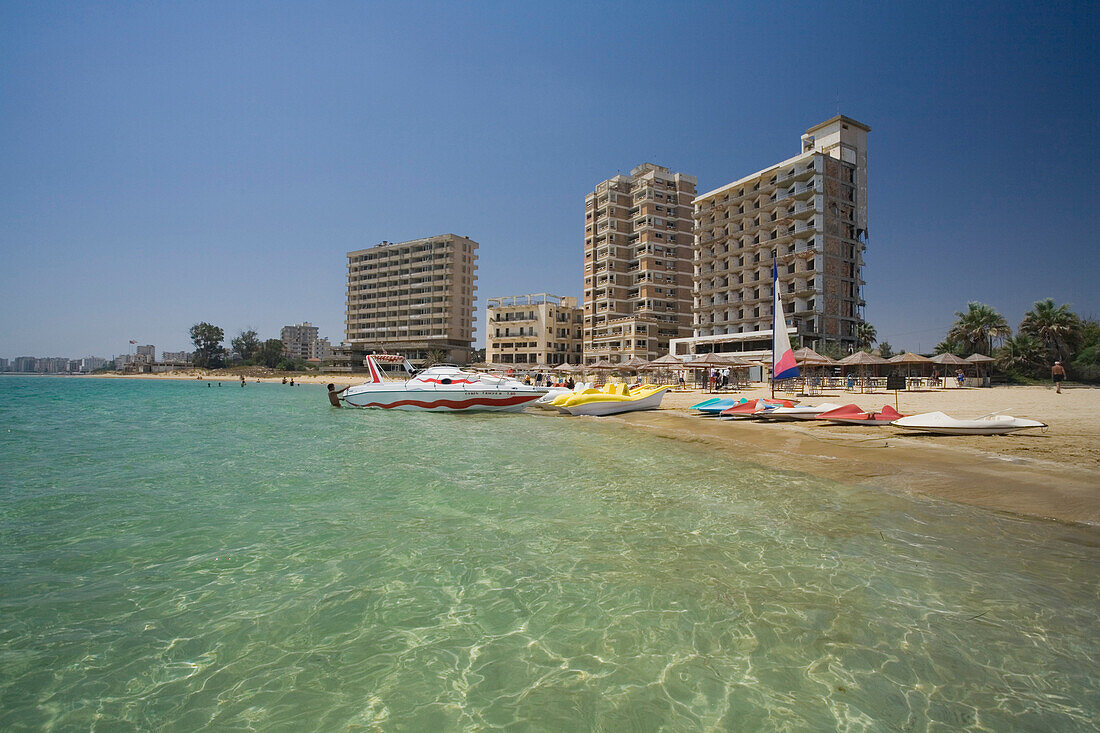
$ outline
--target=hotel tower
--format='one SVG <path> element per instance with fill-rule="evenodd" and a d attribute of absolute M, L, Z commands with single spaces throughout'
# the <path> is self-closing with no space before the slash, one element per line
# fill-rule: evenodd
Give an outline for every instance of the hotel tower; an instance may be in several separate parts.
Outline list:
<path fill-rule="evenodd" d="M 629 176 L 618 175 L 597 185 L 585 200 L 583 353 L 585 364 L 607 358 L 614 363 L 636 357 L 649 361 L 667 353 L 670 340 L 691 335 L 692 321 L 692 204 L 696 190 L 696 178 L 645 162 L 632 170 Z"/>
<path fill-rule="evenodd" d="M 695 198 L 694 337 L 673 344 L 675 353 L 683 355 L 709 343 L 702 351 L 751 351 L 770 341 L 772 322 L 772 255 L 776 256 L 788 328 L 801 338 L 801 344 L 815 349 L 835 345 L 842 354 L 856 347 L 855 329 L 863 313 L 863 254 L 868 240 L 867 187 L 867 142 L 868 126 L 842 115 L 810 128 L 801 139 L 801 153 Z"/>
<path fill-rule="evenodd" d="M 415 364 L 422 363 L 436 352 L 444 361 L 462 364 L 470 361 L 473 339 L 473 308 L 476 290 L 477 253 L 478 243 L 453 233 L 398 243 L 383 242 L 373 247 L 347 253 L 346 341 L 340 351 L 350 365 L 357 367 L 367 353 L 384 351 L 403 355 Z"/>

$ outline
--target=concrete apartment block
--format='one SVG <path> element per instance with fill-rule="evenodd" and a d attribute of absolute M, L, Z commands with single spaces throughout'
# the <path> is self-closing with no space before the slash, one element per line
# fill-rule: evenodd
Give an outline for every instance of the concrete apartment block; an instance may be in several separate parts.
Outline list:
<path fill-rule="evenodd" d="M 670 340 L 692 334 L 692 205 L 696 191 L 697 178 L 646 162 L 632 170 L 629 176 L 619 175 L 598 184 L 594 191 L 586 196 L 585 232 L 583 359 L 588 364 L 605 358 L 615 363 L 637 357 L 650 361 L 667 352 Z"/>
<path fill-rule="evenodd" d="M 524 365 L 533 368 L 538 365 L 555 366 L 565 363 L 578 364 L 582 355 L 582 336 L 583 310 L 577 306 L 576 298 L 540 293 L 492 298 L 488 299 L 486 319 L 486 362 L 491 364 Z"/>
<path fill-rule="evenodd" d="M 863 318 L 862 267 L 867 238 L 867 126 L 842 115 L 806 130 L 800 154 L 695 198 L 694 335 L 689 341 L 676 343 L 682 352 L 704 342 L 738 344 L 746 341 L 743 335 L 772 330 L 772 256 L 775 252 L 788 326 L 794 326 L 803 344 L 817 349 L 833 343 L 845 353 L 856 345 L 854 326 Z"/>
<path fill-rule="evenodd" d="M 472 350 L 478 242 L 451 233 L 398 243 L 385 242 L 373 247 L 348 253 L 345 346 L 336 351 L 350 368 L 362 366 L 362 356 L 373 351 L 402 354 L 415 364 L 423 363 L 434 352 L 439 352 L 447 362 L 468 363 Z"/>
<path fill-rule="evenodd" d="M 287 358 L 304 360 L 311 358 L 313 343 L 318 339 L 318 328 L 307 322 L 297 324 L 282 326 L 280 338 L 283 345 L 283 353 Z"/>

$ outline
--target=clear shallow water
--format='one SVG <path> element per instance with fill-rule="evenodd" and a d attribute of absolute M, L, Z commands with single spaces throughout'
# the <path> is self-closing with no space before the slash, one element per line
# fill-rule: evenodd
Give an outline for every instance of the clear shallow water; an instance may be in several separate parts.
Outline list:
<path fill-rule="evenodd" d="M 1100 712 L 1100 534 L 1090 531 L 832 484 L 798 474 L 774 474 L 719 454 L 595 420 L 519 415 L 438 415 L 330 409 L 321 387 L 59 379 L 0 378 L 0 729 L 323 729 L 448 730 L 504 727 L 519 730 L 1092 730 Z"/>

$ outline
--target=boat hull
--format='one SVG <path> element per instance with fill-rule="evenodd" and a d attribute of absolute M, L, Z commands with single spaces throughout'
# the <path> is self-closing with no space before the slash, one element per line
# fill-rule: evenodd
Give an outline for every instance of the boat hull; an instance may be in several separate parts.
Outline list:
<path fill-rule="evenodd" d="M 387 384 L 375 389 L 363 389 L 346 393 L 342 399 L 344 406 L 367 409 L 371 408 L 393 410 L 444 412 L 495 411 L 518 412 L 541 397 L 544 392 L 507 389 L 492 390 L 432 389 L 386 389 Z"/>
<path fill-rule="evenodd" d="M 1038 421 L 1003 415 L 999 415 L 967 420 L 953 418 L 942 413 L 927 413 L 894 420 L 889 424 L 906 430 L 951 435 L 993 435 L 1006 434 L 1022 430 L 1039 428 L 1044 429 L 1048 426 Z"/>

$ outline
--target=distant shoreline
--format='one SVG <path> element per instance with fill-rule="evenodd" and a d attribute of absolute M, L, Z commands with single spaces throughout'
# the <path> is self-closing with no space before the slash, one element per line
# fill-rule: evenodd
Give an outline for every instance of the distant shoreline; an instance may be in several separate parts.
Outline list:
<path fill-rule="evenodd" d="M 940 436 L 902 433 L 891 427 L 835 426 L 814 421 L 772 424 L 720 421 L 693 415 L 689 406 L 712 396 L 696 390 L 668 393 L 660 410 L 603 418 L 562 418 L 612 421 L 680 442 L 697 442 L 750 462 L 782 470 L 797 471 L 844 483 L 926 495 L 998 511 L 1100 528 L 1100 406 L 1100 388 L 1067 389 L 1061 396 L 1045 385 L 988 388 L 946 389 L 899 393 L 901 412 L 908 414 L 940 410 L 962 418 L 1000 411 L 1044 421 L 1051 427 L 1044 433 L 1031 431 L 1002 436 Z M 176 374 L 134 374 L 56 375 L 9 373 L 5 376 L 25 376 L 152 380 L 240 382 L 240 375 L 189 372 Z M 810 403 L 856 403 L 871 409 L 894 403 L 893 393 L 864 394 L 843 392 L 801 399 Z M 344 386 L 364 381 L 364 375 L 332 374 L 286 375 L 297 384 Z M 246 383 L 281 384 L 285 375 L 271 376 L 246 376 Z M 761 385 L 735 394 L 753 399 L 771 393 Z"/>

